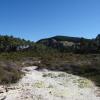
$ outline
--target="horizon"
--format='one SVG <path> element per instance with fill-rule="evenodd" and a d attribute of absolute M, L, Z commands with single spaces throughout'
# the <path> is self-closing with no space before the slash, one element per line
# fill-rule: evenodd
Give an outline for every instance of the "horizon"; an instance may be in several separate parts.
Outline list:
<path fill-rule="evenodd" d="M 18 38 L 23 39 L 29 41 L 27 40 L 34 42 L 36 42 L 40 40 L 45 39 L 52 38 L 58 36 L 63 36 L 67 37 L 80 38 L 90 39 L 94 39 L 99 35 L 100 35 L 100 34 L 96 34 L 98 35 L 97 36 L 92 38 L 80 37 L 70 36 L 66 35 L 68 36 L 62 35 L 56 35 L 48 37 L 40 38 L 40 39 L 35 41 L 28 39 L 27 39 L 20 37 L 12 35 L 6 34 L 0 34 L 0 36 L 10 36 L 8 37 L 13 36 L 14 38 Z"/>
<path fill-rule="evenodd" d="M 96 37 L 100 32 L 100 27 L 99 29 L 100 23 L 100 5 L 99 7 L 100 1 L 98 0 L 86 0 L 82 1 L 78 0 L 41 0 L 1 0 L 0 3 L 0 35 L 7 35 L 27 39 L 25 40 L 37 41 L 41 39 L 51 37 L 60 35 L 64 36 L 77 37 L 82 37 L 91 39 Z"/>

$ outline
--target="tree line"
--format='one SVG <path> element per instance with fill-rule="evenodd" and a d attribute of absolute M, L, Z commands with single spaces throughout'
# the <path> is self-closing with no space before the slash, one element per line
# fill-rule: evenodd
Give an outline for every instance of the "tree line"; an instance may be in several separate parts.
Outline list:
<path fill-rule="evenodd" d="M 28 48 L 28 47 L 33 45 L 34 43 L 33 42 L 24 40 L 25 39 L 16 38 L 12 36 L 5 35 L 5 36 L 0 35 L 0 52 L 5 52 L 16 51 Z"/>
<path fill-rule="evenodd" d="M 59 37 L 58 39 L 58 37 L 51 39 L 49 39 L 45 40 L 45 45 L 44 42 L 43 44 L 44 40 L 41 42 L 34 43 L 34 42 L 28 40 L 17 38 L 16 38 L 12 36 L 5 35 L 5 36 L 0 35 L 0 52 L 9 52 L 16 51 L 29 50 L 31 51 L 32 49 L 35 53 L 36 52 L 44 54 L 48 52 L 48 53 L 52 51 L 53 53 L 53 51 L 56 52 L 66 52 L 81 53 L 99 53 L 100 51 L 100 35 L 99 35 L 94 39 L 76 38 L 70 38 L 68 36 L 67 39 L 64 37 Z M 71 40 L 74 44 L 70 46 L 66 45 L 66 46 L 63 45 L 64 41 L 68 41 L 66 40 L 70 40 L 71 43 Z M 63 39 L 63 43 L 59 42 L 60 40 L 62 41 Z M 75 42 L 75 41 L 78 41 L 79 42 Z M 74 42 L 74 40 L 75 39 L 75 40 Z"/>

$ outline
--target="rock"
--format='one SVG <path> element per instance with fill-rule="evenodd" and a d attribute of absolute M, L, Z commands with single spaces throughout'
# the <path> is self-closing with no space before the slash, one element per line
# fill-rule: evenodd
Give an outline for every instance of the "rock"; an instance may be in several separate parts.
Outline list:
<path fill-rule="evenodd" d="M 0 100 L 5 100 L 6 98 L 6 96 L 2 97 L 0 97 Z"/>
<path fill-rule="evenodd" d="M 0 94 L 5 92 L 5 89 L 2 87 L 0 87 Z M 0 100 L 1 100 L 1 99 L 0 98 Z"/>
<path fill-rule="evenodd" d="M 100 97 L 100 88 L 99 88 L 94 92 L 96 92 L 96 96 L 99 97 Z"/>

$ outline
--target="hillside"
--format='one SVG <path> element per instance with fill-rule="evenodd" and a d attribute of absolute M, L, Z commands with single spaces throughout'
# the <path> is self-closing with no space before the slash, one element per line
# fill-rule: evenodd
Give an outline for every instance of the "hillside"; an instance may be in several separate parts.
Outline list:
<path fill-rule="evenodd" d="M 15 51 L 22 50 L 27 48 L 31 46 L 33 43 L 34 42 L 23 40 L 25 39 L 16 38 L 12 36 L 10 36 L 4 35 L 6 36 L 0 35 L 0 52 L 5 52 L 3 51 L 7 52 L 10 51 L 8 52 Z"/>
<path fill-rule="evenodd" d="M 80 42 L 81 38 L 77 37 L 73 37 L 65 36 L 54 36 L 54 37 L 43 39 L 42 39 L 37 42 L 49 41 L 47 40 L 55 39 L 57 41 L 62 41 L 75 42 L 75 43 Z M 84 40 L 88 40 L 90 39 L 86 39 Z"/>
<path fill-rule="evenodd" d="M 100 35 L 98 35 L 95 39 L 91 39 L 81 38 L 75 37 L 61 36 L 57 36 L 45 39 L 42 39 L 37 42 L 37 43 L 46 45 L 46 46 L 58 49 L 59 51 L 66 52 L 71 52 L 86 53 L 96 53 L 100 51 L 99 48 L 100 50 L 99 46 L 100 48 Z"/>

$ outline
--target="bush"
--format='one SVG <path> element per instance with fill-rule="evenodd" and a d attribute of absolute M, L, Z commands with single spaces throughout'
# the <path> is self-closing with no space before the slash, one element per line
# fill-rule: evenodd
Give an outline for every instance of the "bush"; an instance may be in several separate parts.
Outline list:
<path fill-rule="evenodd" d="M 22 72 L 18 70 L 18 69 L 14 67 L 15 68 L 6 66 L 0 66 L 0 84 L 4 84 L 13 83 L 17 82 L 20 78 L 22 74 Z"/>

